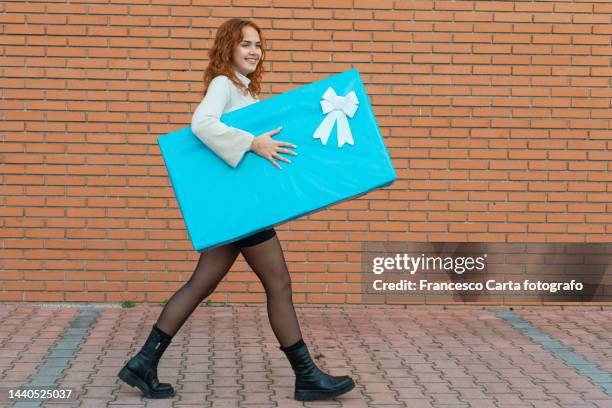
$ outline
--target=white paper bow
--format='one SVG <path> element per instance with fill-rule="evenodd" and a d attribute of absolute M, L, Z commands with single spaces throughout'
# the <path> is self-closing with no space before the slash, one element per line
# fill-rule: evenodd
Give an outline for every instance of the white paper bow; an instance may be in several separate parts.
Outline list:
<path fill-rule="evenodd" d="M 338 96 L 332 88 L 328 87 L 322 98 L 321 103 L 323 112 L 326 116 L 313 134 L 313 138 L 320 138 L 325 146 L 335 123 L 337 122 L 338 147 L 342 147 L 346 143 L 354 145 L 350 127 L 346 115 L 352 118 L 357 110 L 359 101 L 354 91 L 352 91 L 345 96 Z"/>

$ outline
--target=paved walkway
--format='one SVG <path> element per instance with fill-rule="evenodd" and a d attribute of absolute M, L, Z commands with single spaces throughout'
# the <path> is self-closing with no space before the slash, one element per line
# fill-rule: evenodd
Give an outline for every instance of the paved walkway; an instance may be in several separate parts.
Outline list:
<path fill-rule="evenodd" d="M 543 307 L 463 307 L 421 306 L 395 307 L 296 307 L 305 340 L 320 367 L 334 375 L 350 374 L 356 381 L 356 388 L 343 396 L 327 401 L 300 402 L 293 400 L 293 372 L 278 345 L 268 322 L 265 305 L 199 307 L 181 329 L 164 355 L 159 366 L 160 381 L 174 384 L 178 394 L 172 399 L 161 400 L 143 399 L 139 391 L 119 381 L 116 374 L 130 356 L 139 350 L 161 310 L 160 306 L 116 307 L 105 305 L 3 304 L 0 309 L 0 407 L 416 407 L 612 407 L 612 309 Z M 9 389 L 25 391 L 32 392 L 47 389 L 58 397 L 71 391 L 70 399 L 27 400 L 9 401 Z"/>

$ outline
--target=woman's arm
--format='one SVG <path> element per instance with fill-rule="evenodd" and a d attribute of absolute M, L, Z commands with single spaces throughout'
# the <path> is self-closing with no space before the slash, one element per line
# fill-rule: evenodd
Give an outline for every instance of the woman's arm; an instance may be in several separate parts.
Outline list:
<path fill-rule="evenodd" d="M 230 86 L 228 78 L 224 76 L 217 76 L 210 83 L 206 95 L 196 109 L 192 118 L 191 127 L 194 134 L 214 152 L 224 160 L 229 165 L 235 168 L 241 160 L 244 154 L 250 150 L 253 140 L 255 136 L 249 132 L 236 128 L 228 126 L 221 122 L 220 118 L 226 105 L 230 100 Z"/>

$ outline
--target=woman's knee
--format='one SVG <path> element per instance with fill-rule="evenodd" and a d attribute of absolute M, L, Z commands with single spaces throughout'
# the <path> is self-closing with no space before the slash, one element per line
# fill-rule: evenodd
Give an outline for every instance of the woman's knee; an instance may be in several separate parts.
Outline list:
<path fill-rule="evenodd" d="M 276 280 L 271 286 L 268 290 L 268 294 L 275 297 L 292 297 L 292 285 L 291 280 L 288 276 L 287 278 Z"/>
<path fill-rule="evenodd" d="M 190 279 L 184 286 L 193 293 L 199 300 L 201 302 L 212 294 L 216 288 L 217 285 L 211 286 L 211 284 L 207 282 L 206 283 L 198 282 L 192 279 Z"/>

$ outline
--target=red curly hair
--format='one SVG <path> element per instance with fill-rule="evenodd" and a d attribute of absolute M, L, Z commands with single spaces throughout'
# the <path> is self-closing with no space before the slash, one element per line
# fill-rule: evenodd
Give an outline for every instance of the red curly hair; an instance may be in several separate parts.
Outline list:
<path fill-rule="evenodd" d="M 260 29 L 254 22 L 244 19 L 234 18 L 228 20 L 221 24 L 217 30 L 213 46 L 208 50 L 209 60 L 209 64 L 206 69 L 203 76 L 204 87 L 203 94 L 205 95 L 212 79 L 219 75 L 225 75 L 240 89 L 245 93 L 249 93 L 256 98 L 260 91 L 260 83 L 263 72 L 263 62 L 265 55 L 265 43 Z M 232 62 L 232 58 L 235 47 L 243 40 L 242 28 L 246 26 L 250 26 L 258 32 L 261 43 L 261 58 L 254 72 L 246 75 L 250 80 L 248 88 L 236 77 Z"/>

